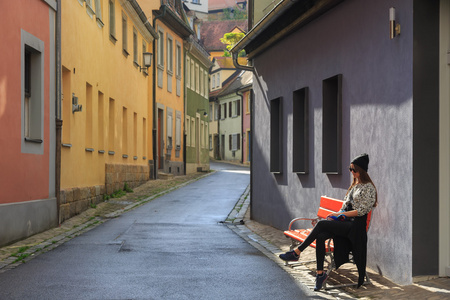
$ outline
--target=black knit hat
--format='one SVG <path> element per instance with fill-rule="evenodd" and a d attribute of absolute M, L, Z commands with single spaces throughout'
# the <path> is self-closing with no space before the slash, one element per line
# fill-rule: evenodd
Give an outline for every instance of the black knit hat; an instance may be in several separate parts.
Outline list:
<path fill-rule="evenodd" d="M 368 154 L 364 153 L 354 158 L 351 162 L 351 163 L 360 167 L 365 171 L 367 172 L 368 170 L 369 158 Z"/>

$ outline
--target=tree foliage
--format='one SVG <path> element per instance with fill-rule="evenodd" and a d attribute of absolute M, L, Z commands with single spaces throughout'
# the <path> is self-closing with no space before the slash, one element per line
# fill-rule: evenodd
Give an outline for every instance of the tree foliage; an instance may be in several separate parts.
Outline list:
<path fill-rule="evenodd" d="M 232 56 L 231 55 L 229 51 L 235 45 L 245 36 L 245 34 L 241 32 L 231 32 L 229 33 L 225 33 L 223 37 L 223 38 L 220 39 L 221 42 L 226 45 L 226 50 L 224 50 L 224 55 L 222 56 L 228 57 Z M 238 56 L 241 57 L 245 56 L 245 50 L 241 50 Z"/>

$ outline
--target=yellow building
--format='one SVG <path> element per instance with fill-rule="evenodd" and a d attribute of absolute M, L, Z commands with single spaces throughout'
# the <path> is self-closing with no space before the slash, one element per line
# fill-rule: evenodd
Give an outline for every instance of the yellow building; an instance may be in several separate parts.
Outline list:
<path fill-rule="evenodd" d="M 184 66 L 185 57 L 184 40 L 188 39 L 193 32 L 189 26 L 182 4 L 180 0 L 163 1 L 139 0 L 146 15 L 152 14 L 152 24 L 158 35 L 158 39 L 154 44 L 154 49 L 156 56 L 154 60 L 154 92 L 153 99 L 154 103 L 153 136 L 155 149 L 153 149 L 155 161 L 158 173 L 168 173 L 177 175 L 185 174 L 185 164 L 184 155 L 185 151 L 184 134 L 185 97 Z"/>
<path fill-rule="evenodd" d="M 151 134 L 152 126 L 152 68 L 144 69 L 143 53 L 152 52 L 152 44 L 157 35 L 138 4 L 135 0 L 66 0 L 62 2 L 62 115 L 63 123 L 61 159 L 61 221 L 81 212 L 91 204 L 101 201 L 105 195 L 123 188 L 125 183 L 131 188 L 149 179 L 150 165 L 153 159 Z"/>

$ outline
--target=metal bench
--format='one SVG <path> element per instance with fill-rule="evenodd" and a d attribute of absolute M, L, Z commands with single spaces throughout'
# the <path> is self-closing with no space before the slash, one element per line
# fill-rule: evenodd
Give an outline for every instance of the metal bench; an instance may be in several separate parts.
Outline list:
<path fill-rule="evenodd" d="M 316 218 L 294 218 L 289 224 L 288 230 L 284 231 L 285 236 L 291 239 L 290 251 L 294 249 L 305 240 L 313 228 L 303 229 L 291 229 L 296 221 L 311 221 L 313 226 L 315 226 L 319 220 L 324 219 L 331 213 L 339 212 L 343 204 L 342 200 L 332 198 L 326 196 L 322 196 Z M 329 259 L 327 274 L 329 279 L 330 272 L 337 269 L 334 259 L 334 248 L 333 239 L 328 239 L 325 244 L 326 255 Z M 324 282 L 324 289 L 331 289 L 340 287 L 357 285 L 357 283 L 337 285 L 327 287 L 326 282 Z M 285 265 L 292 267 L 298 264 L 302 264 L 316 261 L 285 262 Z M 367 222 L 366 231 L 368 231 L 370 225 L 372 210 L 367 217 Z M 370 279 L 366 271 L 364 285 L 370 283 Z M 311 247 L 316 248 L 316 241 L 310 244 Z M 352 257 L 351 257 L 349 262 L 353 262 Z"/>

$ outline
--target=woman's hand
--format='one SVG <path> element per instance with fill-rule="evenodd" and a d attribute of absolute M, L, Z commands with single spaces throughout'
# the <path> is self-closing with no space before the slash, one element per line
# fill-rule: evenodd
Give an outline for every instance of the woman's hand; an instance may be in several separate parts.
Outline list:
<path fill-rule="evenodd" d="M 327 216 L 327 220 L 333 220 L 332 216 L 333 217 L 337 217 L 341 214 L 343 214 L 339 212 L 337 213 L 331 213 Z"/>

